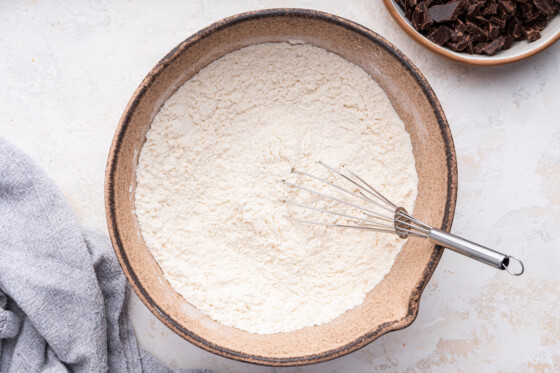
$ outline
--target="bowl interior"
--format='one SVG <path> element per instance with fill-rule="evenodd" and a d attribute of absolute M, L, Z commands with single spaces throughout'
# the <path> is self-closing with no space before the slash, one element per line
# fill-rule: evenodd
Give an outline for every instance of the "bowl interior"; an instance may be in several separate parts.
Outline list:
<path fill-rule="evenodd" d="M 411 238 L 405 245 L 391 271 L 367 296 L 363 304 L 348 311 L 330 323 L 286 333 L 258 335 L 222 325 L 203 314 L 181 297 L 167 282 L 141 236 L 134 211 L 135 171 L 140 151 L 153 118 L 167 98 L 181 85 L 209 63 L 231 51 L 256 43 L 298 40 L 329 50 L 360 66 L 384 88 L 411 137 L 419 181 L 415 213 L 421 219 L 443 229 L 450 229 L 455 206 L 457 178 L 454 148 L 448 126 L 438 101 L 422 76 L 394 47 L 376 34 L 349 21 L 323 13 L 303 10 L 269 10 L 238 15 L 219 22 L 192 36 L 168 54 L 150 73 L 135 93 L 124 113 L 116 133 L 109 157 L 106 179 L 106 205 L 109 230 L 118 258 L 133 288 L 151 311 L 177 333 L 194 344 L 221 355 L 249 362 L 272 365 L 294 365 L 312 363 L 337 357 L 359 348 L 385 333 L 409 325 L 416 316 L 419 298 L 441 255 L 441 250 L 428 242 Z"/>
<path fill-rule="evenodd" d="M 560 16 L 553 18 L 541 33 L 541 38 L 531 43 L 527 41 L 515 42 L 510 49 L 500 51 L 493 56 L 483 55 L 473 55 L 466 53 L 456 52 L 448 48 L 439 46 L 429 40 L 415 29 L 412 24 L 405 16 L 404 10 L 397 4 L 395 0 L 384 0 L 384 2 L 395 19 L 404 30 L 415 39 L 430 49 L 444 56 L 459 61 L 479 65 L 496 65 L 514 62 L 526 58 L 547 48 L 560 38 Z"/>

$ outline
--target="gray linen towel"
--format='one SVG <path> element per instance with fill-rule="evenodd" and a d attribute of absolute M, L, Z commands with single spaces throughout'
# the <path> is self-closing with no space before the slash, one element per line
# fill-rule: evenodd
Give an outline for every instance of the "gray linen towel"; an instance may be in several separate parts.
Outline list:
<path fill-rule="evenodd" d="M 171 372 L 138 346 L 126 309 L 128 286 L 108 239 L 101 235 L 82 230 L 67 202 L 45 173 L 28 157 L 0 137 L 0 373 L 15 372 L 149 372 Z"/>

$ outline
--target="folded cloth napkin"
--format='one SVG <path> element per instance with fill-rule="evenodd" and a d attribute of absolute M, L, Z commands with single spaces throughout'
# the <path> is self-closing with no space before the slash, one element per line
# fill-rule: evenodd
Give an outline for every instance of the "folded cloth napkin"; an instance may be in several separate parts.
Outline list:
<path fill-rule="evenodd" d="M 151 372 L 172 372 L 138 346 L 126 309 L 128 286 L 108 239 L 102 235 L 86 231 L 81 228 L 67 202 L 56 187 L 41 169 L 28 157 L 0 137 L 0 373 L 11 372 Z M 189 372 L 208 372 L 205 370 L 195 370 Z"/>

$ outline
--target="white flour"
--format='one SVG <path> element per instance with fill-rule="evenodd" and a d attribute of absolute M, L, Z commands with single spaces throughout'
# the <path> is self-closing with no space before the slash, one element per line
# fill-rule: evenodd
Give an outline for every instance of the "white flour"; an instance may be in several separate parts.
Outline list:
<path fill-rule="evenodd" d="M 306 217 L 308 213 L 282 203 L 283 198 L 343 211 L 340 207 L 286 187 L 279 181 L 288 178 L 331 192 L 329 188 L 289 175 L 292 167 L 320 175 L 344 185 L 316 163 L 319 159 L 337 168 L 346 164 L 361 177 L 376 186 L 390 199 L 412 211 L 417 192 L 417 178 L 409 135 L 382 89 L 361 69 L 336 55 L 312 46 L 270 43 L 251 46 L 231 53 L 209 65 L 181 87 L 164 105 L 154 120 L 141 153 L 137 171 L 136 212 L 144 239 L 172 286 L 194 306 L 221 323 L 255 333 L 285 332 L 330 321 L 363 301 L 366 294 L 387 274 L 404 242 L 393 235 L 298 224 L 289 221 L 285 216 Z M 316 220 L 334 222 L 333 217 L 308 215 Z"/>

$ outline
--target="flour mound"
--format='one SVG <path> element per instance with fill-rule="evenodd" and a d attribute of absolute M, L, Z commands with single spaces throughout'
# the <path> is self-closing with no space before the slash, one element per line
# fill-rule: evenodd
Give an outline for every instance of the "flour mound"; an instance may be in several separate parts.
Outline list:
<path fill-rule="evenodd" d="M 298 224 L 288 220 L 285 216 L 310 214 L 281 203 L 285 199 L 337 210 L 341 207 L 285 186 L 280 181 L 289 177 L 293 167 L 342 183 L 316 162 L 320 160 L 334 167 L 348 166 L 357 174 L 379 188 L 388 198 L 412 211 L 417 193 L 417 177 L 410 138 L 382 89 L 359 67 L 330 52 L 308 45 L 281 43 L 268 43 L 247 47 L 228 54 L 204 68 L 169 98 L 154 119 L 141 153 L 137 170 L 136 212 L 143 237 L 170 284 L 189 302 L 205 314 L 226 325 L 261 334 L 285 332 L 328 322 L 363 302 L 366 295 L 389 271 L 404 242 L 393 235 Z M 332 194 L 332 188 L 297 177 L 300 182 Z M 337 217 L 314 216 L 313 220 L 335 222 Z"/>

